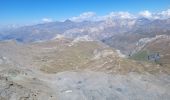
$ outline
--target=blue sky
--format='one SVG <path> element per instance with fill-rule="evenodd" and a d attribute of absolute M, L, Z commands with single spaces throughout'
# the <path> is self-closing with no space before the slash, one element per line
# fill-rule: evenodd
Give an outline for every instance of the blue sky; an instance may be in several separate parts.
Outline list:
<path fill-rule="evenodd" d="M 80 15 L 81 13 L 91 11 L 97 13 L 97 15 L 104 15 L 110 13 L 108 12 L 116 11 L 114 12 L 121 11 L 127 11 L 131 13 L 137 13 L 140 11 L 147 10 L 155 12 L 168 9 L 170 8 L 170 0 L 0 0 L 0 25 L 15 24 L 27 24 L 40 22 L 42 18 L 51 18 L 55 20 L 63 20 L 71 17 Z"/>

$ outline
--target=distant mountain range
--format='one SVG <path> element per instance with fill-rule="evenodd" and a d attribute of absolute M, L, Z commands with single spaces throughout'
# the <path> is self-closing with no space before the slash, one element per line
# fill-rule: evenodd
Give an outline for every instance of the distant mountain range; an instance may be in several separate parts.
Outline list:
<path fill-rule="evenodd" d="M 101 41 L 110 46 L 120 50 L 123 53 L 128 55 L 134 48 L 139 40 L 143 38 L 151 38 L 156 36 L 157 35 L 170 35 L 170 19 L 149 19 L 145 18 L 123 19 L 119 18 L 115 19 L 109 19 L 108 17 L 108 19 L 100 21 L 88 21 L 76 22 L 69 20 L 67 20 L 63 22 L 52 22 L 41 24 L 34 25 L 30 26 L 25 26 L 17 28 L 13 28 L 1 31 L 0 32 L 0 40 L 15 40 L 19 42 L 28 43 L 28 42 L 45 41 L 53 39 L 57 36 L 60 35 L 69 38 L 73 38 L 73 39 L 78 37 L 87 36 L 95 40 L 97 40 Z"/>

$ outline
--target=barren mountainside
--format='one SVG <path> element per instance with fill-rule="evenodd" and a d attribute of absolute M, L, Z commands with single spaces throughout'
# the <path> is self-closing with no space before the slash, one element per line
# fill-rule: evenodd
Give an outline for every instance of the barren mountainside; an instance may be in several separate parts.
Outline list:
<path fill-rule="evenodd" d="M 159 65 L 152 63 L 144 62 L 140 62 L 122 57 L 118 51 L 106 45 L 101 42 L 95 41 L 83 41 L 66 38 L 62 38 L 44 42 L 36 42 L 29 44 L 24 44 L 13 41 L 5 41 L 0 43 L 0 85 L 0 100 L 12 100 L 13 97 L 16 100 L 57 100 L 78 100 L 82 99 L 93 100 L 104 100 L 106 99 L 111 100 L 115 99 L 117 100 L 121 100 L 126 98 L 134 100 L 140 98 L 147 100 L 168 100 L 170 95 L 169 88 L 169 73 L 170 75 L 169 67 L 163 67 Z"/>

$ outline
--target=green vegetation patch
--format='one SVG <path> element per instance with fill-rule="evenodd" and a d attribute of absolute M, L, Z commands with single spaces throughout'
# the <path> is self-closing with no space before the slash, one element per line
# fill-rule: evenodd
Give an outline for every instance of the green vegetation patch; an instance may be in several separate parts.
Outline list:
<path fill-rule="evenodd" d="M 149 53 L 146 51 L 138 51 L 140 52 L 136 53 L 129 57 L 131 59 L 143 61 L 148 61 L 148 57 Z"/>

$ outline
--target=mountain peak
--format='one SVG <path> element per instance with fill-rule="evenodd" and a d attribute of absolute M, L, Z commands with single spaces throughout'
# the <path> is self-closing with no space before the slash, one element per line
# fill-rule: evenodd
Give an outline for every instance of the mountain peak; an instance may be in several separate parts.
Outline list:
<path fill-rule="evenodd" d="M 70 20 L 68 19 L 63 22 L 68 23 L 73 22 Z"/>

